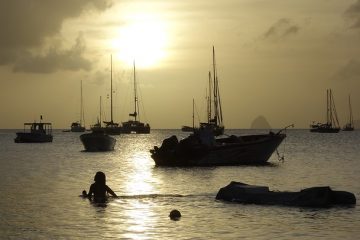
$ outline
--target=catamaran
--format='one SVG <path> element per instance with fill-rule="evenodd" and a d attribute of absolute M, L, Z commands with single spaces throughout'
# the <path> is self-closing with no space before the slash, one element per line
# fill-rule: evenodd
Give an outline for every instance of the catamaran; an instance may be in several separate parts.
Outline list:
<path fill-rule="evenodd" d="M 327 108 L 326 123 L 317 123 L 313 122 L 310 126 L 310 131 L 312 132 L 325 133 L 338 133 L 340 130 L 339 123 L 336 111 L 334 100 L 331 89 L 327 89 Z"/>
<path fill-rule="evenodd" d="M 83 97 L 82 86 L 82 82 L 81 80 L 80 89 L 80 108 L 80 121 L 73 122 L 71 125 L 71 129 L 69 130 L 72 132 L 84 132 L 85 130 L 85 121 L 83 105 Z"/>
<path fill-rule="evenodd" d="M 112 74 L 112 55 L 111 58 L 111 65 L 110 84 L 111 82 L 110 89 L 110 121 L 104 121 L 105 127 L 103 127 L 104 132 L 110 135 L 119 135 L 121 132 L 121 126 L 119 126 L 119 124 L 114 122 L 113 119 L 113 93 Z"/>
<path fill-rule="evenodd" d="M 150 126 L 148 123 L 144 123 L 140 121 L 140 114 L 139 101 L 137 95 L 136 74 L 135 66 L 135 62 L 134 61 L 133 68 L 133 73 L 134 93 L 134 112 L 129 114 L 130 117 L 134 118 L 125 122 L 122 122 L 122 131 L 120 132 L 127 134 L 133 133 L 140 134 L 149 134 L 150 132 Z"/>

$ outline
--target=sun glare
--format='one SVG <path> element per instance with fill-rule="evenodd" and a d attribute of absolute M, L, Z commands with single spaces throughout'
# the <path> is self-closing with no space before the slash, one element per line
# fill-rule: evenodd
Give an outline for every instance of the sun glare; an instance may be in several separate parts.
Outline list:
<path fill-rule="evenodd" d="M 112 46 L 115 52 L 116 57 L 127 65 L 132 65 L 134 60 L 137 67 L 150 68 L 159 64 L 161 60 L 163 60 L 166 54 L 166 50 L 167 38 L 165 24 L 157 17 L 153 15 L 141 13 L 143 14 L 138 14 L 130 16 L 127 21 L 128 23 L 117 30 L 116 36 L 112 41 Z"/>

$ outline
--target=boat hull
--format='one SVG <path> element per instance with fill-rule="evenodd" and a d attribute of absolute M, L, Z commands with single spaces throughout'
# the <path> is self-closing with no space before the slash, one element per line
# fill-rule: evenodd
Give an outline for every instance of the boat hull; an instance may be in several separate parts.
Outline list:
<path fill-rule="evenodd" d="M 110 151 L 114 150 L 115 142 L 116 144 L 116 139 L 112 137 L 105 134 L 97 133 L 86 133 L 88 134 L 84 134 L 80 135 L 80 139 L 86 151 L 93 152 L 106 151 Z"/>
<path fill-rule="evenodd" d="M 72 127 L 70 131 L 73 132 L 85 132 L 86 128 L 85 130 L 85 127 Z"/>
<path fill-rule="evenodd" d="M 177 144 L 176 146 L 169 149 L 163 149 L 164 143 L 161 148 L 155 147 L 151 151 L 152 155 L 151 156 L 157 166 L 205 166 L 248 165 L 258 165 L 265 164 L 276 149 L 287 135 L 283 134 L 265 134 L 263 135 L 251 135 L 238 137 L 234 136 L 228 138 L 218 139 L 214 146 L 198 145 L 193 145 L 189 147 L 185 144 Z"/>
<path fill-rule="evenodd" d="M 140 134 L 149 134 L 150 132 L 150 127 L 128 127 L 130 128 L 123 127 L 121 131 L 121 133 L 126 134 L 133 134 L 131 133 Z"/>
<path fill-rule="evenodd" d="M 121 127 L 107 127 L 103 128 L 103 129 L 106 134 L 113 135 L 120 135 L 121 133 Z"/>
<path fill-rule="evenodd" d="M 52 142 L 53 140 L 53 136 L 48 134 L 38 133 L 27 133 L 20 132 L 16 133 L 17 137 L 14 140 L 15 143 L 41 143 Z"/>
<path fill-rule="evenodd" d="M 126 134 L 133 134 L 131 133 L 140 134 L 149 134 L 150 132 L 150 126 L 149 124 L 145 124 L 141 122 L 137 121 L 131 121 L 130 119 L 130 121 L 122 123 L 121 133 Z"/>
<path fill-rule="evenodd" d="M 311 131 L 310 132 L 326 133 L 338 133 L 340 130 L 340 128 L 313 128 L 309 130 Z"/>

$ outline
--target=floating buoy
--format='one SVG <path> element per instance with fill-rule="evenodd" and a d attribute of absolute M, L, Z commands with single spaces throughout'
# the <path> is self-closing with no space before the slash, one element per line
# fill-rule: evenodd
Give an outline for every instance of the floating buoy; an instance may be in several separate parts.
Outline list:
<path fill-rule="evenodd" d="M 181 215 L 180 211 L 179 211 L 175 209 L 171 211 L 169 215 L 170 219 L 173 220 L 180 220 L 178 219 L 182 216 Z"/>

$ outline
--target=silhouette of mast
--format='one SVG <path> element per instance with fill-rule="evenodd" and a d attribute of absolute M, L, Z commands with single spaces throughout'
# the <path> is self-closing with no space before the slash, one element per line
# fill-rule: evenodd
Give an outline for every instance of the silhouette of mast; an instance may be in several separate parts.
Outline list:
<path fill-rule="evenodd" d="M 111 119 L 111 123 L 113 123 L 113 101 L 112 96 L 113 92 L 112 79 L 112 54 L 111 56 L 111 84 L 110 88 L 111 86 L 110 93 L 111 91 L 110 96 L 110 103 L 111 111 L 110 109 Z"/>
<path fill-rule="evenodd" d="M 81 94 L 80 98 L 81 96 L 80 107 L 80 126 L 83 126 L 83 124 L 85 125 L 84 109 L 83 106 L 83 94 L 82 83 L 82 79 L 81 82 L 81 87 L 80 85 L 81 90 Z"/>
<path fill-rule="evenodd" d="M 138 114 L 139 109 L 138 104 L 137 92 L 136 83 L 136 76 L 135 61 L 133 63 L 133 71 L 134 87 L 134 110 L 135 110 L 133 114 L 133 115 L 135 119 L 135 121 L 137 121 L 137 117 L 139 113 Z"/>

